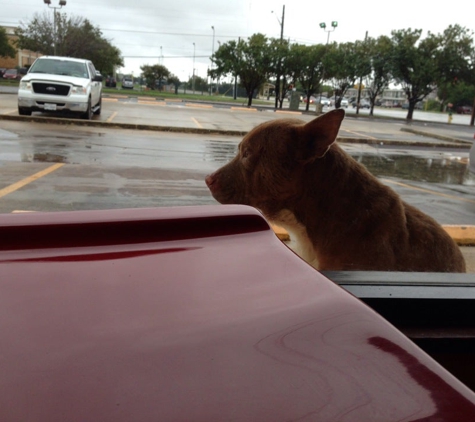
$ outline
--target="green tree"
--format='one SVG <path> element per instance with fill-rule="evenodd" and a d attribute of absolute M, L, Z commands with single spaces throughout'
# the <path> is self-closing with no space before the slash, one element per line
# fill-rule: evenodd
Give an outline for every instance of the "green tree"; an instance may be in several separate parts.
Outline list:
<path fill-rule="evenodd" d="M 26 49 L 48 55 L 55 55 L 54 47 L 56 42 L 56 54 L 60 56 L 76 57 L 91 60 L 99 71 L 104 74 L 112 74 L 115 67 L 123 66 L 123 60 L 119 49 L 111 44 L 109 40 L 103 37 L 101 30 L 93 25 L 89 20 L 81 17 L 69 17 L 64 13 L 56 13 L 56 35 L 53 21 L 46 12 L 41 15 L 36 13 L 31 21 L 16 28 L 15 32 L 18 37 L 17 45 L 21 49 Z"/>
<path fill-rule="evenodd" d="M 271 39 L 270 43 L 271 55 L 271 75 L 274 74 L 275 76 L 280 75 L 279 86 L 276 92 L 276 107 L 283 108 L 283 101 L 290 89 L 298 84 L 302 65 L 306 65 L 302 59 L 301 55 L 302 49 L 298 47 L 298 44 L 290 44 L 288 40 Z M 277 84 L 277 77 L 276 79 L 276 86 Z"/>
<path fill-rule="evenodd" d="M 245 88 L 248 100 L 248 106 L 252 106 L 252 98 L 262 84 L 266 82 L 272 70 L 272 59 L 270 46 L 268 38 L 261 34 L 254 34 L 246 40 L 231 41 L 222 45 L 214 54 L 211 59 L 215 66 L 208 74 L 215 79 L 219 75 L 233 75 L 238 77 L 240 85 Z"/>
<path fill-rule="evenodd" d="M 324 76 L 324 70 L 323 59 L 327 51 L 326 46 L 320 44 L 309 46 L 297 44 L 293 44 L 290 49 L 292 60 L 292 64 L 295 68 L 296 76 L 307 98 L 306 109 L 308 112 L 310 103 L 309 98 L 316 93 L 321 91 L 322 80 Z"/>
<path fill-rule="evenodd" d="M 447 102 L 460 103 L 460 101 L 455 101 L 454 94 L 456 98 L 462 90 L 457 89 L 457 85 L 461 84 L 463 88 L 475 85 L 475 73 L 473 69 L 475 55 L 474 51 L 473 32 L 458 25 L 454 25 L 447 28 L 440 37 L 441 41 L 438 51 L 437 58 L 439 70 L 439 74 L 437 80 L 437 90 L 442 109 Z M 473 96 L 470 102 L 470 105 L 473 101 Z"/>
<path fill-rule="evenodd" d="M 357 78 L 361 73 L 362 64 L 358 57 L 359 53 L 359 49 L 355 43 L 334 43 L 328 46 L 328 50 L 324 57 L 325 78 L 330 80 L 334 89 L 335 101 L 335 107 L 339 108 L 342 100 L 348 89 L 354 86 Z"/>
<path fill-rule="evenodd" d="M 45 11 L 43 14 L 35 13 L 30 22 L 24 23 L 15 29 L 15 33 L 18 38 L 17 41 L 17 46 L 21 49 L 26 49 L 35 52 L 39 52 L 46 55 L 54 55 L 54 31 L 53 22 L 49 17 L 48 13 Z M 61 20 L 62 16 L 61 14 L 57 14 L 58 20 Z"/>
<path fill-rule="evenodd" d="M 0 27 L 0 57 L 9 57 L 14 58 L 16 53 L 16 51 L 14 47 L 9 43 L 8 36 L 5 29 L 6 28 Z"/>
<path fill-rule="evenodd" d="M 475 95 L 475 86 L 471 84 L 468 84 L 462 81 L 463 82 L 448 83 L 442 87 L 438 87 L 438 95 L 439 99 L 444 98 L 445 104 L 450 103 L 454 104 L 455 107 L 461 105 L 472 105 L 474 101 Z M 443 92 L 441 95 L 441 90 Z"/>
<path fill-rule="evenodd" d="M 170 74 L 168 78 L 168 83 L 173 84 L 175 89 L 175 94 L 178 94 L 178 89 L 181 83 L 179 77 L 173 74 Z"/>
<path fill-rule="evenodd" d="M 417 30 L 407 29 L 403 30 L 392 31 L 392 71 L 395 82 L 401 85 L 409 102 L 409 107 L 407 117 L 408 120 L 412 120 L 415 107 L 417 103 L 421 101 L 435 89 L 440 74 L 438 58 L 439 58 L 438 51 L 442 43 L 441 37 L 430 33 L 427 38 L 421 39 L 422 30 Z"/>
<path fill-rule="evenodd" d="M 390 38 L 386 36 L 381 36 L 376 39 L 371 38 L 367 40 L 367 46 L 369 50 L 371 69 L 371 73 L 367 75 L 363 78 L 370 100 L 371 106 L 370 111 L 370 115 L 373 115 L 374 105 L 377 97 L 382 94 L 389 85 L 392 80 L 391 66 L 392 52 L 392 46 Z"/>
<path fill-rule="evenodd" d="M 208 89 L 209 87 L 207 79 L 199 76 L 195 75 L 194 85 L 194 89 L 197 91 L 201 91 L 201 94 L 204 95 L 204 92 L 208 92 Z M 191 84 L 193 84 L 193 81 L 191 77 Z"/>
<path fill-rule="evenodd" d="M 141 66 L 142 75 L 146 82 L 146 86 L 151 89 L 156 89 L 157 81 L 160 84 L 162 80 L 168 78 L 170 75 L 170 71 L 165 66 L 158 64 L 153 65 L 145 65 Z"/>

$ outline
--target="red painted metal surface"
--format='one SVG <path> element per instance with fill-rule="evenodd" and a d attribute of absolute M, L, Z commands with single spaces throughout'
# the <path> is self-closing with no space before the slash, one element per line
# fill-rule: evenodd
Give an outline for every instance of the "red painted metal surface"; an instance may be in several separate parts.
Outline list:
<path fill-rule="evenodd" d="M 219 206 L 8 215 L 0 215 L 0 421 L 208 421 L 411 421 L 420 420 L 475 421 L 475 395 L 373 311 L 302 261 L 277 239 L 263 218 L 253 209 L 241 206 Z"/>

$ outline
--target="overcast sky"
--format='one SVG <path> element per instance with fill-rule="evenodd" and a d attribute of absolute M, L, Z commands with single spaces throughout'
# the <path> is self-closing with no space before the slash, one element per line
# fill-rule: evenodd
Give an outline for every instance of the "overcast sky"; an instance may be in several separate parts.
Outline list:
<path fill-rule="evenodd" d="M 390 35 L 391 30 L 411 28 L 440 33 L 450 25 L 457 24 L 475 31 L 475 21 L 470 0 L 463 0 L 456 2 L 436 2 L 427 0 L 369 1 L 341 0 L 291 0 L 286 3 L 272 0 L 94 0 L 67 0 L 67 5 L 60 10 L 71 16 L 85 17 L 100 28 L 105 38 L 119 48 L 124 58 L 124 67 L 119 71 L 126 73 L 140 74 L 140 65 L 161 63 L 184 81 L 192 75 L 194 61 L 197 75 L 205 77 L 213 48 L 217 49 L 221 43 L 240 37 L 246 38 L 257 32 L 276 38 L 280 37 L 283 7 L 285 3 L 284 38 L 303 44 L 325 43 L 329 34 L 331 41 L 343 42 L 363 40 L 367 30 L 369 36 Z M 52 15 L 52 10 L 47 7 L 42 0 L 0 0 L 0 26 L 18 26 L 22 22 L 29 22 L 35 13 L 43 14 L 45 10 Z M 319 27 L 319 22 L 325 22 L 329 29 L 332 21 L 338 21 L 338 26 L 335 31 L 328 33 Z M 59 6 L 59 0 L 51 0 L 52 5 Z"/>

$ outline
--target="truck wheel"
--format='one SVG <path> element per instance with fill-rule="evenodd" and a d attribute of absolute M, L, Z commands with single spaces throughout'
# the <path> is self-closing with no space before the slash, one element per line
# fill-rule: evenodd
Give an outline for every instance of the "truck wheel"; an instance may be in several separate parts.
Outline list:
<path fill-rule="evenodd" d="M 93 115 L 91 103 L 91 99 L 89 98 L 88 104 L 87 111 L 81 115 L 81 118 L 87 120 L 91 120 Z"/>
<path fill-rule="evenodd" d="M 19 115 L 24 116 L 31 116 L 32 113 L 30 109 L 24 108 L 20 108 L 19 106 L 18 111 Z"/>
<path fill-rule="evenodd" d="M 95 109 L 94 113 L 95 115 L 99 115 L 101 114 L 102 104 L 102 99 L 101 97 Z"/>

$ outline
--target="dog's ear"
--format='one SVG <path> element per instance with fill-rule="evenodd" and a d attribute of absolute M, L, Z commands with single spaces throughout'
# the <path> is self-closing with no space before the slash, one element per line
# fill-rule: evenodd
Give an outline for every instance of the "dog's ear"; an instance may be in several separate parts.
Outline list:
<path fill-rule="evenodd" d="M 306 162 L 323 157 L 331 145 L 335 142 L 340 126 L 345 114 L 344 109 L 337 109 L 328 112 L 307 123 L 301 127 L 301 141 L 303 141 L 301 154 L 301 158 Z"/>

